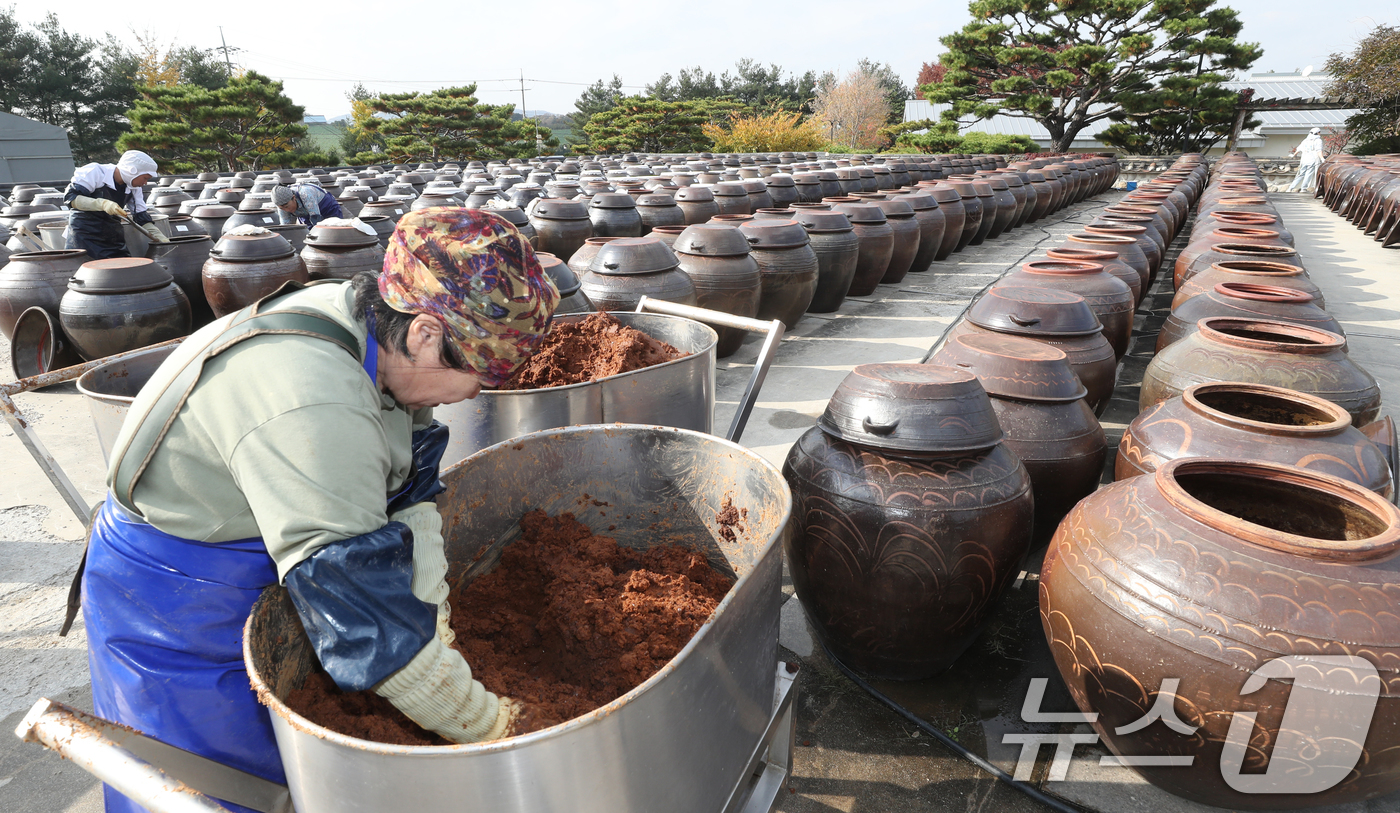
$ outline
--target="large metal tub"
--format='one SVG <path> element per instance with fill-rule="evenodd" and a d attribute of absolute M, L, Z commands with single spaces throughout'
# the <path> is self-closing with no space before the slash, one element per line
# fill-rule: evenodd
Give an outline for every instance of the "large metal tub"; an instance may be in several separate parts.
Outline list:
<path fill-rule="evenodd" d="M 685 356 L 666 363 L 581 384 L 537 390 L 507 391 L 484 390 L 474 399 L 436 408 L 433 415 L 451 428 L 450 441 L 443 460 L 453 463 L 492 445 L 530 432 L 583 424 L 628 423 L 660 425 L 711 433 L 713 425 L 717 333 L 711 327 L 690 319 L 647 313 L 611 312 L 618 321 L 677 347 Z M 585 319 L 588 314 L 556 316 L 556 321 L 569 322 Z"/>
<path fill-rule="evenodd" d="M 645 683 L 605 707 L 553 728 L 484 745 L 409 747 L 373 743 L 333 733 L 294 714 L 280 700 L 301 684 L 316 659 L 284 588 L 270 588 L 254 607 L 245 634 L 245 658 L 258 695 L 268 704 L 293 798 L 300 813 L 381 813 L 392 809 L 428 813 L 569 811 L 573 813 L 719 813 L 747 773 L 774 709 L 782 543 L 789 526 L 791 493 L 777 469 L 747 449 L 704 433 L 651 426 L 617 425 L 564 428 L 532 434 L 484 450 L 444 473 L 447 490 L 439 500 L 453 582 L 490 570 L 503 547 L 519 535 L 518 521 L 529 509 L 574 513 L 580 520 L 635 549 L 673 541 L 701 548 L 715 566 L 739 578 L 712 618 L 670 663 Z M 729 543 L 718 534 L 715 516 L 726 496 L 748 511 L 747 530 Z"/>
<path fill-rule="evenodd" d="M 109 461 L 111 452 L 134 398 L 168 356 L 177 348 L 179 344 L 157 346 L 150 349 L 122 355 L 114 360 L 91 369 L 78 378 L 76 385 L 80 393 L 84 395 L 93 418 L 105 463 Z"/>

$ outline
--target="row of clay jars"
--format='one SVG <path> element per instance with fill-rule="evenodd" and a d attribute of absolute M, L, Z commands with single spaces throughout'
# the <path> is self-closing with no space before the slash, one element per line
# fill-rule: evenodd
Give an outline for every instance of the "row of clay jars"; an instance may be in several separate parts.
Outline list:
<path fill-rule="evenodd" d="M 1254 282 L 1219 282 L 1199 295 L 1185 297 L 1171 311 L 1159 332 L 1156 347 L 1157 352 L 1197 331 L 1200 320 L 1215 317 L 1229 317 L 1247 319 L 1280 321 L 1319 329 L 1345 336 L 1342 326 L 1319 305 L 1314 295 L 1308 291 Z"/>
<path fill-rule="evenodd" d="M 699 307 L 748 318 L 758 318 L 762 293 L 763 279 L 759 263 L 753 255 L 748 238 L 735 227 L 715 224 L 696 224 L 685 228 L 674 240 L 673 248 L 679 261 L 679 267 L 693 282 Z M 713 325 L 719 336 L 716 354 L 720 359 L 738 351 L 747 333 L 736 328 Z"/>
<path fill-rule="evenodd" d="M 807 206 L 791 209 L 765 209 L 755 213 L 755 220 L 794 220 L 806 230 L 811 248 L 817 260 L 817 284 L 806 311 L 817 313 L 828 313 L 838 310 L 851 286 L 858 264 L 860 244 L 854 228 L 844 213 Z"/>
<path fill-rule="evenodd" d="M 1126 283 L 1110 274 L 1098 263 L 1051 258 L 1024 263 L 1020 268 L 1004 274 L 994 287 L 1019 286 L 1038 288 L 1052 288 L 1077 294 L 1083 298 L 1100 323 L 1103 337 L 1107 339 L 1116 359 L 1120 359 L 1126 354 L 1132 331 L 1135 300 L 1133 292 Z"/>

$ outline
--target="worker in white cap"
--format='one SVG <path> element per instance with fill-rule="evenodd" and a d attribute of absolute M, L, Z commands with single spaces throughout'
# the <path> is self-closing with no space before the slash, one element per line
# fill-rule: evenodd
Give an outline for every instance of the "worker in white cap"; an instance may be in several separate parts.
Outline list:
<path fill-rule="evenodd" d="M 130 219 L 156 243 L 168 242 L 168 238 L 155 226 L 145 204 L 142 188 L 158 174 L 157 164 L 147 153 L 130 149 L 122 154 L 116 164 L 89 163 L 76 170 L 66 190 L 64 201 L 74 210 L 67 233 L 67 247 L 85 250 L 94 260 L 129 256 L 123 225 L 124 219 Z"/>
<path fill-rule="evenodd" d="M 1315 127 L 1310 130 L 1309 134 L 1291 154 L 1300 155 L 1300 164 L 1294 179 L 1287 191 L 1292 192 L 1302 190 L 1310 191 L 1315 187 L 1317 171 L 1324 158 L 1323 152 L 1324 147 L 1320 134 L 1320 128 Z"/>

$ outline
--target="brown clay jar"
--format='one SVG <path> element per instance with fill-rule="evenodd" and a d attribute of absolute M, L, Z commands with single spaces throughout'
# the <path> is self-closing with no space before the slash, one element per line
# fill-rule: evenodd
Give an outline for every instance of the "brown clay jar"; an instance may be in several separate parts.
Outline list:
<path fill-rule="evenodd" d="M 1280 263 L 1250 260 L 1232 260 L 1216 263 L 1195 274 L 1176 290 L 1171 307 L 1175 309 L 1188 299 L 1214 290 L 1215 285 L 1225 282 L 1247 282 L 1302 291 L 1311 295 L 1316 305 L 1325 309 L 1325 302 L 1321 290 L 1301 268 Z"/>
<path fill-rule="evenodd" d="M 1004 179 L 993 175 L 989 175 L 982 178 L 982 182 L 987 184 L 990 194 L 990 200 L 996 214 L 987 232 L 984 236 L 985 239 L 995 239 L 1007 231 L 1013 226 L 1017 213 L 1017 202 L 1008 185 Z"/>
<path fill-rule="evenodd" d="M 1135 239 L 1125 236 L 1081 232 L 1068 234 L 1060 248 L 1083 248 L 1116 252 L 1121 260 L 1138 272 L 1140 279 L 1140 290 L 1149 290 L 1153 279 L 1153 272 L 1147 257 Z"/>
<path fill-rule="evenodd" d="M 1221 226 L 1214 229 L 1193 234 L 1187 244 L 1180 253 L 1174 267 L 1174 278 L 1181 278 L 1201 254 L 1218 244 L 1249 244 L 1292 248 L 1283 243 L 1277 230 L 1243 226 Z"/>
<path fill-rule="evenodd" d="M 1017 456 L 1029 472 L 1035 499 L 1035 538 L 1047 538 L 1070 508 L 1097 487 L 1106 455 L 1107 443 L 1104 431 L 1083 397 L 1088 393 L 1070 366 L 1067 355 L 1056 347 L 1021 337 L 990 334 L 967 334 L 945 343 L 927 362 L 965 370 L 976 374 L 991 398 L 998 421 L 1006 435 L 1005 443 Z"/>
<path fill-rule="evenodd" d="M 1360 430 L 1352 426 L 1351 416 L 1338 405 L 1318 397 L 1279 387 L 1238 382 L 1197 384 L 1139 414 L 1127 428 L 1118 447 L 1114 475 L 1119 480 L 1152 472 L 1169 461 L 1185 457 L 1260 460 L 1306 468 L 1349 480 L 1384 496 L 1392 495 L 1393 483 L 1385 453 Z"/>
<path fill-rule="evenodd" d="M 912 267 L 918 251 L 922 235 L 922 231 L 911 205 L 903 199 L 873 201 L 885 215 L 894 237 L 891 259 L 881 280 L 881 284 L 896 284 L 904 278 Z"/>
<path fill-rule="evenodd" d="M 696 303 L 699 307 L 749 318 L 757 318 L 762 288 L 761 271 L 746 238 L 736 227 L 720 225 L 698 224 L 686 228 L 672 246 L 679 261 L 679 267 L 690 279 L 695 289 Z M 712 325 L 718 334 L 717 357 L 728 357 L 739 349 L 747 333 L 735 328 Z"/>
<path fill-rule="evenodd" d="M 1135 300 L 1132 290 L 1123 282 L 1105 271 L 1104 267 L 1096 263 L 1061 259 L 1049 259 L 1028 262 L 1003 276 L 995 286 L 1021 286 L 1054 288 L 1078 294 L 1083 297 L 1102 325 L 1103 335 L 1109 342 L 1116 358 L 1120 359 L 1126 354 L 1132 331 Z"/>
<path fill-rule="evenodd" d="M 537 234 L 537 250 L 553 254 L 566 263 L 587 239 L 594 236 L 593 226 L 589 218 L 588 202 L 579 200 L 540 199 L 528 213 Z"/>
<path fill-rule="evenodd" d="M 1086 388 L 1086 401 L 1098 416 L 1106 410 L 1115 384 L 1117 365 L 1113 348 L 1104 336 L 1101 324 L 1083 297 L 1070 292 L 1052 288 L 1017 286 L 998 286 L 990 289 L 969 308 L 966 317 L 947 330 L 945 342 L 970 333 L 986 332 L 1021 336 L 1054 346 L 1067 354 L 1071 366 Z"/>
<path fill-rule="evenodd" d="M 843 203 L 833 206 L 832 210 L 843 213 L 851 223 L 860 242 L 857 267 L 847 296 L 867 296 L 873 293 L 887 272 L 894 250 L 894 232 L 880 207 L 870 203 Z"/>
<path fill-rule="evenodd" d="M 1051 259 L 1095 263 L 1103 266 L 1104 270 L 1127 285 L 1133 293 L 1135 305 L 1140 303 L 1145 294 L 1141 287 L 1141 279 L 1137 271 L 1122 261 L 1117 252 L 1078 248 L 1055 248 L 1047 251 L 1045 255 Z"/>
<path fill-rule="evenodd" d="M 918 250 L 909 269 L 910 272 L 922 273 L 929 270 L 941 245 L 947 226 L 944 214 L 938 203 L 931 194 L 915 188 L 897 195 L 894 199 L 908 204 L 914 209 L 915 219 L 919 225 L 920 231 Z M 890 211 L 886 210 L 887 218 Z"/>
<path fill-rule="evenodd" d="M 967 214 L 960 194 L 946 183 L 936 182 L 931 184 L 920 184 L 937 202 L 945 220 L 945 227 L 942 238 L 936 249 L 934 256 L 935 261 L 944 261 L 958 248 L 965 225 Z"/>
<path fill-rule="evenodd" d="M 950 181 L 949 185 L 958 193 L 965 212 L 963 228 L 954 250 L 960 252 L 968 246 L 976 236 L 980 229 L 984 215 L 982 203 L 971 183 L 964 181 Z"/>
<path fill-rule="evenodd" d="M 224 236 L 215 244 L 202 268 L 203 287 L 206 300 L 216 318 L 238 310 L 273 292 L 290 280 L 305 283 L 311 280 L 305 264 L 286 239 L 277 234 L 269 232 L 265 234 Z"/>
<path fill-rule="evenodd" d="M 1242 226 L 1266 229 L 1277 232 L 1285 245 L 1294 246 L 1295 242 L 1293 235 L 1283 225 L 1279 217 L 1275 214 L 1248 212 L 1228 212 L 1216 211 L 1200 217 L 1197 221 L 1196 230 L 1209 230 L 1221 226 Z"/>
<path fill-rule="evenodd" d="M 967 372 L 931 365 L 871 364 L 858 366 L 838 388 L 819 423 L 800 438 L 789 453 L 782 471 L 794 494 L 793 531 L 786 543 L 786 558 L 798 596 L 819 640 L 836 659 L 865 675 L 911 681 L 945 671 L 979 634 L 990 612 L 1013 579 L 1031 540 L 1033 513 L 1031 483 L 1025 467 L 1004 444 L 993 406 L 977 380 Z"/>
<path fill-rule="evenodd" d="M 1278 386 L 1316 395 L 1343 406 L 1352 416 L 1354 425 L 1360 426 L 1375 420 L 1381 404 L 1381 392 L 1374 378 L 1347 355 L 1345 338 L 1327 331 L 1275 321 L 1219 317 L 1200 320 L 1197 331 L 1168 346 L 1155 355 L 1145 371 L 1140 392 L 1141 410 L 1180 394 L 1191 384 L 1222 381 L 1238 381 Z"/>
<path fill-rule="evenodd" d="M 1205 246 L 1189 265 L 1183 267 L 1178 264 L 1174 270 L 1174 287 L 1178 289 L 1195 274 L 1215 263 L 1226 261 L 1239 261 L 1246 260 L 1271 262 L 1304 268 L 1295 249 L 1287 246 L 1243 243 L 1218 243 Z"/>
<path fill-rule="evenodd" d="M 811 247 L 818 260 L 818 276 L 817 287 L 807 308 L 808 312 L 827 313 L 838 310 L 851 286 L 858 266 L 860 250 L 860 241 L 852 225 L 843 213 L 826 210 L 818 210 L 804 207 L 791 210 L 785 213 L 800 223 L 807 232 Z"/>
<path fill-rule="evenodd" d="M 989 236 L 996 223 L 1000 211 L 990 184 L 984 181 L 975 180 L 970 182 L 982 211 L 982 217 L 977 230 L 968 245 L 981 245 Z"/>
<path fill-rule="evenodd" d="M 1156 352 L 1196 331 L 1199 320 L 1214 317 L 1226 317 L 1276 320 L 1320 329 L 1346 336 L 1340 324 L 1315 303 L 1314 297 L 1306 291 L 1245 282 L 1222 282 L 1202 295 L 1189 298 L 1171 312 L 1159 332 Z"/>
<path fill-rule="evenodd" d="M 581 280 L 588 271 L 593 259 L 602 247 L 608 243 L 623 238 L 615 237 L 590 237 L 585 240 L 582 246 L 578 248 L 566 263 L 575 276 Z"/>
<path fill-rule="evenodd" d="M 1080 710 L 1097 714 L 1094 729 L 1113 753 L 1190 756 L 1190 767 L 1134 767 L 1144 778 L 1168 792 L 1205 805 L 1254 811 L 1355 803 L 1400 790 L 1400 702 L 1394 673 L 1400 650 L 1393 598 L 1400 586 L 1391 558 L 1400 550 L 1400 512 L 1375 492 L 1326 474 L 1272 463 L 1186 458 L 1167 463 L 1152 474 L 1121 480 L 1090 495 L 1070 512 L 1051 541 L 1040 576 L 1040 618 L 1056 664 Z M 1369 720 L 1361 722 L 1362 751 L 1353 770 L 1325 791 L 1307 794 L 1249 793 L 1235 788 L 1268 768 L 1276 788 L 1280 765 L 1268 765 L 1287 708 L 1300 701 L 1303 673 L 1254 682 L 1244 679 L 1275 659 L 1320 654 L 1362 656 L 1380 672 L 1379 696 Z M 1303 733 L 1354 731 L 1355 713 L 1329 718 L 1347 688 L 1376 678 L 1328 666 L 1331 701 L 1313 702 Z M 1252 724 L 1248 745 L 1233 781 L 1222 775 L 1222 756 L 1231 728 L 1245 718 Z M 1168 679 L 1177 718 L 1189 728 L 1185 734 L 1161 724 L 1131 725 L 1145 718 Z M 1327 747 L 1310 753 L 1327 758 Z"/>
<path fill-rule="evenodd" d="M 1144 255 L 1148 263 L 1150 277 L 1154 278 L 1161 264 L 1162 251 L 1153 237 L 1149 236 L 1147 226 L 1099 218 L 1084 228 L 1084 233 L 1132 238 Z"/>
<path fill-rule="evenodd" d="M 17 322 L 24 311 L 31 307 L 43 307 L 57 320 L 60 303 L 67 289 L 67 282 L 90 257 L 84 250 L 47 250 L 9 254 L 8 262 L 0 265 L 0 331 L 7 340 L 11 339 Z"/>

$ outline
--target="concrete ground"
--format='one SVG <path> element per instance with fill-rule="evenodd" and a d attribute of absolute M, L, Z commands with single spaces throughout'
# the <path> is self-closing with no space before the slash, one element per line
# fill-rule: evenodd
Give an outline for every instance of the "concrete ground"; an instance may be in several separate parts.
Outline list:
<path fill-rule="evenodd" d="M 84 772 L 34 745 L 22 745 L 9 734 L 30 705 L 42 695 L 88 707 L 88 678 L 81 622 L 67 639 L 57 639 L 70 576 L 80 557 L 82 529 L 7 427 L 0 427 L 0 717 L 0 810 L 16 813 L 87 813 L 101 809 L 97 783 Z M 898 286 L 882 286 L 874 296 L 849 300 L 837 314 L 807 315 L 783 343 L 741 441 L 780 467 L 791 444 L 815 423 L 836 385 L 857 363 L 921 361 L 975 296 L 1004 272 L 1054 246 L 1121 195 L 1111 192 L 954 256 L 931 273 L 911 275 Z M 792 597 L 784 606 L 781 640 L 785 657 L 802 662 L 796 759 L 790 789 L 778 807 L 784 811 L 994 810 L 1031 811 L 1054 809 L 1000 782 L 871 697 L 845 677 L 814 644 L 798 602 Z M 1400 253 L 1383 249 L 1310 198 L 1280 194 L 1273 196 L 1312 276 L 1326 292 L 1330 310 L 1349 332 L 1353 356 L 1379 379 L 1388 403 L 1400 397 L 1400 363 L 1393 351 L 1400 327 Z M 53 454 L 91 501 L 101 495 L 104 467 L 85 405 L 70 385 L 17 398 Z M 1046 791 L 1084 809 L 1120 811 L 1205 810 L 1155 790 L 1127 769 L 1099 768 L 1097 749 L 1079 748 L 1066 781 L 1041 784 Z M 727 427 L 756 355 L 759 342 L 750 339 L 736 356 L 719 362 L 716 428 Z M 1122 384 L 1130 387 L 1150 356 L 1151 338 L 1135 343 L 1136 359 L 1125 364 Z M 1113 444 L 1128 419 L 1131 400 L 1121 391 L 1117 410 L 1104 417 Z M 1346 811 L 1400 810 L 1400 801 L 1387 798 Z M 8 369 L 8 347 L 0 339 L 0 368 Z M 968 746 L 955 723 L 942 730 Z M 1138 324 L 1151 327 L 1153 314 L 1143 312 Z"/>

